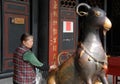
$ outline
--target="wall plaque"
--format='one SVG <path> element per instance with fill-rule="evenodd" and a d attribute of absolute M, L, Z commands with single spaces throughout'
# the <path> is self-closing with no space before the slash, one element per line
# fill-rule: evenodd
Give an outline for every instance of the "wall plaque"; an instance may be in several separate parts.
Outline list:
<path fill-rule="evenodd" d="M 16 24 L 25 24 L 25 22 L 24 18 L 11 18 L 11 23 Z"/>

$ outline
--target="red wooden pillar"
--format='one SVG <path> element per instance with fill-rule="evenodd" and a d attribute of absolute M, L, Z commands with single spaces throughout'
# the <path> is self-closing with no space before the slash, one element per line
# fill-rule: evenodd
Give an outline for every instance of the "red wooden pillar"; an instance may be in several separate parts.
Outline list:
<path fill-rule="evenodd" d="M 49 11 L 50 9 L 49 15 L 50 19 L 49 17 L 49 64 L 50 68 L 54 65 L 58 65 L 57 59 L 58 51 L 58 24 L 59 26 L 58 21 L 58 14 L 59 16 L 58 9 L 58 0 L 50 0 L 50 4 L 49 2 L 50 6 L 50 7 Z"/>

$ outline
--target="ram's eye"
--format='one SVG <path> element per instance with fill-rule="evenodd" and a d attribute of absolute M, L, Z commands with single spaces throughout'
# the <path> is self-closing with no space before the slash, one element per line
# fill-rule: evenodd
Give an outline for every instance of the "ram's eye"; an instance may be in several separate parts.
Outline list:
<path fill-rule="evenodd" d="M 101 15 L 100 11 L 95 11 L 95 16 L 100 16 Z"/>

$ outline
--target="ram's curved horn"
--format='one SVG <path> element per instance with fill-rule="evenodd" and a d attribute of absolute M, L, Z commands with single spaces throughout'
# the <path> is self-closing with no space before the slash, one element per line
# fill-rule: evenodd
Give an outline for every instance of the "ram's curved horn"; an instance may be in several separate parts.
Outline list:
<path fill-rule="evenodd" d="M 88 14 L 88 12 L 80 11 L 79 13 L 79 8 L 80 6 L 84 6 L 88 8 L 88 9 L 92 8 L 87 4 L 85 3 L 81 3 L 77 5 L 79 6 L 76 7 L 76 11 L 78 15 L 83 16 L 89 15 Z"/>

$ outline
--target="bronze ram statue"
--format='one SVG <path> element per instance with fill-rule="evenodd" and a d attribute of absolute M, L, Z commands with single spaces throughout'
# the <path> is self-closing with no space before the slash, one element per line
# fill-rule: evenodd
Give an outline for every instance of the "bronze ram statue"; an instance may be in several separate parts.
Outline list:
<path fill-rule="evenodd" d="M 84 3 L 80 3 L 76 8 L 77 14 L 81 16 L 84 16 L 85 20 L 85 23 L 83 37 L 85 37 L 81 39 L 80 44 L 77 49 L 75 54 L 72 56 L 66 61 L 62 64 L 56 69 L 50 72 L 48 77 L 47 84 L 95 84 L 95 82 L 96 78 L 100 80 L 102 83 L 103 84 L 108 84 L 108 82 L 106 78 L 107 61 L 107 57 L 101 42 L 100 37 L 100 29 L 104 30 L 102 31 L 103 35 L 112 27 L 111 21 L 106 17 L 106 12 L 101 9 L 97 7 L 91 8 L 88 4 Z M 82 6 L 87 8 L 88 9 L 87 12 L 78 10 L 82 7 Z"/>

